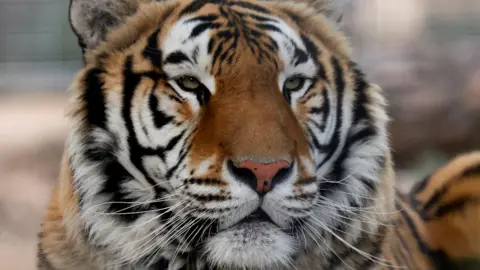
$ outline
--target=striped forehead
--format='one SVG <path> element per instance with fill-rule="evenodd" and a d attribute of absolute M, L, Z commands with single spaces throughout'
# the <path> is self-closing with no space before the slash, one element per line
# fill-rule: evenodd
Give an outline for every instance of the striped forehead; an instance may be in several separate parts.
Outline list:
<path fill-rule="evenodd" d="M 164 70 L 169 76 L 192 75 L 202 80 L 212 80 L 212 68 L 218 58 L 217 53 L 219 46 L 212 50 L 212 44 L 219 41 L 219 35 L 232 29 L 233 22 L 225 14 L 220 6 L 219 12 L 202 14 L 189 14 L 182 17 L 171 26 L 162 43 Z M 233 11 L 245 14 L 253 21 L 250 26 L 242 26 L 249 27 L 248 31 L 252 34 L 247 37 L 243 32 L 239 38 L 247 44 L 253 44 L 274 55 L 282 63 L 283 73 L 301 73 L 307 76 L 314 76 L 316 68 L 314 62 L 303 41 L 301 34 L 285 21 L 271 14 L 264 14 L 249 10 L 247 11 Z M 238 56 L 245 52 L 234 52 L 239 47 L 229 46 L 224 46 L 225 54 Z M 227 37 L 225 33 L 223 41 L 227 44 L 226 40 L 236 38 L 232 36 Z M 267 41 L 263 38 L 268 37 Z"/>
<path fill-rule="evenodd" d="M 312 57 L 311 52 L 309 52 L 304 41 L 305 37 L 288 24 L 283 20 L 279 18 L 274 18 L 269 22 L 270 28 L 269 33 L 272 38 L 278 44 L 278 55 L 282 61 L 283 65 L 283 73 L 287 74 L 300 73 L 308 77 L 314 77 L 316 73 L 316 69 L 315 61 Z"/>
<path fill-rule="evenodd" d="M 185 17 L 175 23 L 169 30 L 162 43 L 163 60 L 164 64 L 163 67 L 165 72 L 171 77 L 186 75 L 194 76 L 200 79 L 204 83 L 211 80 L 210 69 L 212 58 L 208 52 L 208 43 L 210 39 L 210 31 L 206 30 L 196 34 L 198 28 L 203 22 L 199 20 L 196 20 L 192 17 Z"/>

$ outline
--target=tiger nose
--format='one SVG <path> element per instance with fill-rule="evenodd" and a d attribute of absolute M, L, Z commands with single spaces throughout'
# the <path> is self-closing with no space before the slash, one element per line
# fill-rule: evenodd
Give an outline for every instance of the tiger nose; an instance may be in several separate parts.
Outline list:
<path fill-rule="evenodd" d="M 250 171 L 255 177 L 257 181 L 251 181 L 251 185 L 258 193 L 263 195 L 271 190 L 275 184 L 285 179 L 291 167 L 289 162 L 282 160 L 277 162 L 269 163 L 259 163 L 249 160 L 247 160 L 240 163 L 238 167 L 242 169 L 246 169 Z M 256 185 L 252 185 L 254 182 Z"/>

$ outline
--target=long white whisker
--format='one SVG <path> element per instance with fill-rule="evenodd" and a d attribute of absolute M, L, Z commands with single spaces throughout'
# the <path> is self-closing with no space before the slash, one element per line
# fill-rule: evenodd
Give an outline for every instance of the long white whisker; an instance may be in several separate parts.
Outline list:
<path fill-rule="evenodd" d="M 391 262 L 385 259 L 371 255 L 355 247 L 349 243 L 332 231 L 329 227 L 324 224 L 321 221 L 317 220 L 319 222 L 318 225 L 320 225 L 324 230 L 328 232 L 338 240 L 344 244 L 349 248 L 350 248 L 366 258 L 378 264 L 386 266 L 391 266 Z"/>
<path fill-rule="evenodd" d="M 153 236 L 150 240 L 145 243 L 144 243 L 135 249 L 136 250 L 142 249 L 145 245 L 155 240 L 157 235 L 158 235 L 163 231 L 173 222 L 175 222 L 175 218 L 177 218 L 177 214 L 175 214 L 167 223 L 163 224 L 157 229 L 154 230 L 145 236 L 141 238 L 134 241 L 130 242 L 125 245 L 117 247 L 113 247 L 105 250 L 100 251 L 100 253 L 118 250 L 127 247 L 127 245 L 131 245 L 142 241 L 149 237 Z M 183 209 L 185 209 L 190 206 L 190 204 L 194 202 L 193 201 L 183 206 L 185 207 L 178 211 L 179 212 L 183 211 Z M 166 212 L 156 216 L 151 219 L 159 220 L 157 219 L 169 211 L 166 211 Z M 180 202 L 178 205 L 182 205 Z M 146 222 L 142 223 L 144 225 L 145 223 Z M 172 211 L 174 210 L 169 210 Z M 130 227 L 125 227 L 128 228 Z"/>
<path fill-rule="evenodd" d="M 339 258 L 341 262 L 349 268 L 349 269 L 354 270 L 354 269 L 343 260 L 329 245 L 324 237 L 319 234 L 315 229 L 316 228 L 311 227 L 311 225 L 307 223 L 305 223 L 310 229 L 312 233 L 316 234 L 323 242 L 328 249 L 338 258 Z"/>
<path fill-rule="evenodd" d="M 145 206 L 149 204 L 163 202 L 170 201 L 170 199 L 179 195 L 174 193 L 175 194 L 170 194 L 162 197 L 158 199 L 148 201 L 140 202 L 135 202 L 115 201 L 109 201 L 98 204 L 91 206 L 84 211 L 83 214 L 84 215 L 90 214 L 91 211 L 95 211 L 95 208 L 98 208 L 105 205 L 118 204 L 123 204 L 128 205 L 128 206 L 119 210 L 115 212 L 110 212 L 113 214 L 139 206 Z M 97 213 L 99 212 L 94 212 Z"/>

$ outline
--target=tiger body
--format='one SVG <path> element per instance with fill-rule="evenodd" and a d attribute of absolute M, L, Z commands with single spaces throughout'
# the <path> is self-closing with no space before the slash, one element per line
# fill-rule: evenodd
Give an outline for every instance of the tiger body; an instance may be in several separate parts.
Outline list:
<path fill-rule="evenodd" d="M 59 183 L 53 194 L 41 228 L 38 257 L 40 269 L 373 269 L 407 265 L 417 269 L 431 269 L 433 252 L 448 249 L 440 241 L 428 247 L 432 254 L 416 246 L 417 236 L 411 228 L 420 228 L 421 237 L 430 229 L 418 208 L 429 199 L 430 182 L 411 200 L 395 194 L 394 175 L 386 129 L 388 118 L 380 88 L 370 83 L 352 60 L 344 36 L 336 30 L 331 21 L 336 15 L 329 1 L 315 1 L 303 3 L 284 1 L 146 1 L 72 0 L 70 13 L 72 25 L 85 52 L 85 65 L 71 85 L 72 99 L 69 105 L 70 131 L 66 144 Z M 443 258 L 455 253 L 449 249 Z"/>

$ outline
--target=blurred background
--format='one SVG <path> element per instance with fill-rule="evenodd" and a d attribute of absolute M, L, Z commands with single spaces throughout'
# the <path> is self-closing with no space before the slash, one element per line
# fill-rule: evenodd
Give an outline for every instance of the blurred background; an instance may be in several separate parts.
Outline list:
<path fill-rule="evenodd" d="M 407 190 L 414 181 L 421 178 L 456 154 L 473 149 L 480 149 L 480 54 L 480 0 L 353 0 L 344 17 L 344 28 L 352 43 L 354 57 L 372 81 L 380 85 L 385 91 L 390 104 L 389 112 L 392 119 L 390 130 L 400 189 Z M 64 114 L 66 102 L 66 87 L 82 65 L 80 49 L 68 23 L 68 0 L 0 0 L 0 269 L 27 270 L 34 269 L 36 232 L 51 189 L 56 180 L 66 129 Z"/>

